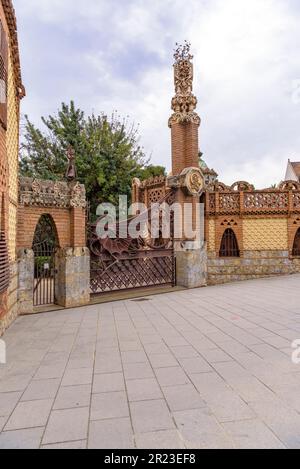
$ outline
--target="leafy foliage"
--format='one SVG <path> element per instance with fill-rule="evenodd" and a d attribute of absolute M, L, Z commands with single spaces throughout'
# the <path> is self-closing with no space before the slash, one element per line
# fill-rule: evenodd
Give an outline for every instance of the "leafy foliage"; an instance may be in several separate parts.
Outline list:
<path fill-rule="evenodd" d="M 144 179 L 165 173 L 164 167 L 148 166 L 148 161 L 142 148 L 139 144 L 138 128 L 114 114 L 109 118 L 103 113 L 98 116 L 93 115 L 87 117 L 71 100 L 70 104 L 63 103 L 57 115 L 42 119 L 46 131 L 39 129 L 25 116 L 25 130 L 21 148 L 20 171 L 23 176 L 54 180 L 63 180 L 67 166 L 67 158 L 66 153 L 69 146 L 74 147 L 76 158 L 77 179 L 86 187 L 87 197 L 91 205 L 91 211 L 94 213 L 98 204 L 104 202 L 118 203 L 118 194 L 125 194 L 130 198 L 132 178 L 137 177 Z"/>

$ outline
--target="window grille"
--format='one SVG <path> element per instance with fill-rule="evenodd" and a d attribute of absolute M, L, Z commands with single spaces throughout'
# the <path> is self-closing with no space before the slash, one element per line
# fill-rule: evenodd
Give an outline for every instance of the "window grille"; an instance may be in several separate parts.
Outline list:
<path fill-rule="evenodd" d="M 233 230 L 231 229 L 226 229 L 223 236 L 220 249 L 220 257 L 239 257 L 240 253 L 236 236 Z"/>

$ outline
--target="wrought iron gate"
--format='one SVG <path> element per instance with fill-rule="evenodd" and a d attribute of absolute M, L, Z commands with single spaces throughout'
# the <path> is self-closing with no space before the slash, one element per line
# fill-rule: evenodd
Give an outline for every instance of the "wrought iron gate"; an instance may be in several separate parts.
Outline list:
<path fill-rule="evenodd" d="M 173 227 L 173 217 L 171 217 L 171 236 L 167 239 L 161 239 L 151 240 L 150 236 L 142 239 L 133 239 L 129 237 L 125 239 L 120 239 L 117 234 L 114 240 L 109 238 L 103 239 L 99 238 L 96 231 L 96 224 L 89 224 L 88 231 L 88 244 L 91 255 L 91 275 L 90 286 L 92 294 L 98 294 L 115 291 L 160 286 L 176 286 L 176 274 L 174 248 Z M 165 202 L 171 204 L 171 200 L 174 195 L 170 193 L 160 202 Z M 145 216 L 148 217 L 150 223 L 149 210 Z M 117 233 L 119 233 L 119 227 L 117 227 Z"/>
<path fill-rule="evenodd" d="M 33 246 L 34 256 L 34 281 L 33 300 L 34 306 L 50 305 L 55 303 L 55 256 L 57 245 L 55 227 L 50 217 L 45 215 L 41 217 L 37 226 L 34 238 Z"/>

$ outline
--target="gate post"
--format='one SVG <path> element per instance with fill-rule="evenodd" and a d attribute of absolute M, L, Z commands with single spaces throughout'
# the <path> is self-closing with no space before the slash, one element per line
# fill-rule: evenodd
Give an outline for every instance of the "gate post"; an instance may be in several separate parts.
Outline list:
<path fill-rule="evenodd" d="M 201 122 L 199 115 L 195 112 L 197 105 L 197 99 L 193 92 L 193 57 L 190 53 L 190 45 L 186 42 L 184 46 L 179 46 L 174 55 L 175 62 L 174 67 L 175 96 L 172 100 L 173 113 L 169 120 L 169 126 L 171 130 L 172 146 L 172 175 L 168 181 L 168 185 L 177 189 L 176 202 L 180 204 L 184 213 L 186 203 L 191 206 L 191 214 L 188 223 L 197 233 L 192 239 L 190 235 L 183 234 L 181 238 L 176 240 L 175 245 L 177 272 L 177 285 L 187 288 L 195 288 L 207 285 L 207 248 L 203 238 L 204 226 L 198 226 L 204 223 L 204 210 L 200 217 L 200 197 L 204 190 L 204 177 L 199 166 L 199 149 L 198 132 Z"/>
<path fill-rule="evenodd" d="M 34 279 L 34 253 L 32 249 L 19 249 L 18 254 L 19 285 L 18 293 L 19 307 L 19 314 L 31 314 L 33 311 L 33 301 Z"/>
<path fill-rule="evenodd" d="M 56 271 L 55 280 L 55 295 L 56 304 L 61 306 L 70 308 L 89 304 L 90 298 L 90 256 L 88 248 L 84 247 L 85 248 L 68 248 L 58 249 L 55 260 Z"/>

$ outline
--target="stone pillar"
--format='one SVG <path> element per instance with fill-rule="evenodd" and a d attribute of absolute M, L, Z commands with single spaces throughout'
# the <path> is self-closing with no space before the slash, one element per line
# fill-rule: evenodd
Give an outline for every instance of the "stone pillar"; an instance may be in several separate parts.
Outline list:
<path fill-rule="evenodd" d="M 183 249 L 176 252 L 176 265 L 177 285 L 180 286 L 191 289 L 200 287 L 207 286 L 207 246 L 205 242 L 200 248 L 197 246 L 193 246 L 193 243 L 190 244 L 186 243 Z"/>
<path fill-rule="evenodd" d="M 34 278 L 34 253 L 32 249 L 20 249 L 18 252 L 18 260 L 19 282 L 18 296 L 19 306 L 19 314 L 33 314 L 33 300 Z"/>
<path fill-rule="evenodd" d="M 55 287 L 55 301 L 58 305 L 69 308 L 88 304 L 90 300 L 90 256 L 88 248 L 84 247 L 79 248 L 69 248 L 59 249 L 56 255 L 55 264 L 56 268 Z"/>

